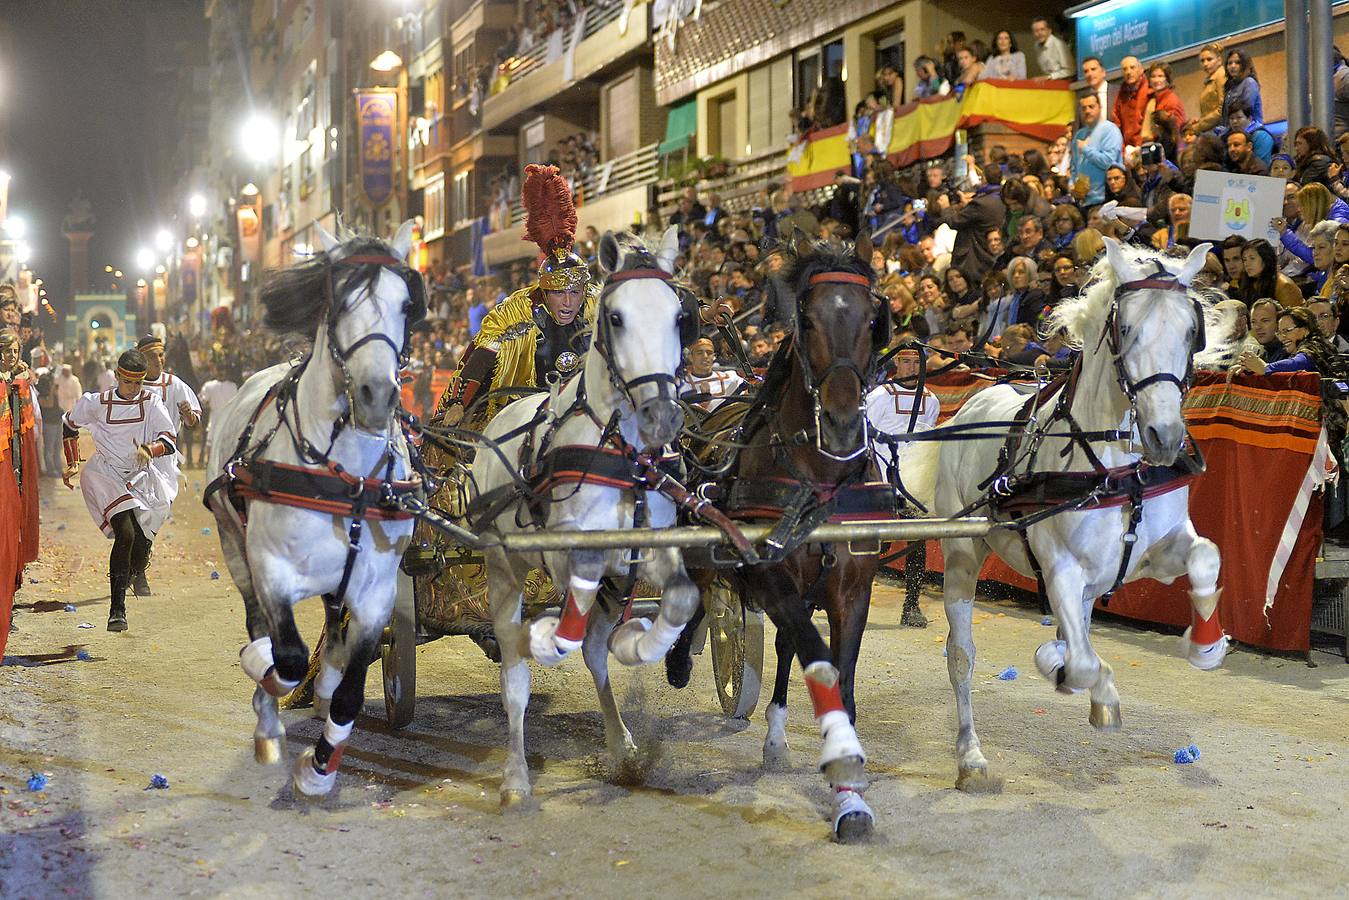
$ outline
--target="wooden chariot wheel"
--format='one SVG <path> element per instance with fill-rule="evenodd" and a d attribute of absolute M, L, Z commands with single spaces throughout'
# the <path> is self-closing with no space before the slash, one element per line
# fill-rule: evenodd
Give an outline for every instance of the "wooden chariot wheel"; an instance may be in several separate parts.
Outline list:
<path fill-rule="evenodd" d="M 416 579 L 406 574 L 400 566 L 397 575 L 397 590 L 394 607 L 389 625 L 385 628 L 381 651 L 381 658 L 386 711 L 386 718 L 391 728 L 398 729 L 410 724 L 414 715 L 416 696 Z"/>
<path fill-rule="evenodd" d="M 724 714 L 732 718 L 749 718 L 757 706 L 761 687 L 764 651 L 764 614 L 745 606 L 740 596 L 724 578 L 718 576 L 704 593 L 709 648 L 718 698 Z"/>

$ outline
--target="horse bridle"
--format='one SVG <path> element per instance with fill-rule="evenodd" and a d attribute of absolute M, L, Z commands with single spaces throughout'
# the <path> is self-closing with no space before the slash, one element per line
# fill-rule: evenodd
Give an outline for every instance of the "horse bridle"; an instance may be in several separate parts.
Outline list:
<path fill-rule="evenodd" d="M 817 379 L 804 347 L 803 314 L 802 304 L 798 301 L 796 313 L 796 335 L 792 342 L 792 349 L 802 370 L 802 378 L 813 405 L 814 439 L 815 449 L 827 458 L 840 462 L 852 461 L 867 452 L 870 442 L 869 423 L 864 409 L 867 390 L 875 375 L 878 365 L 873 339 L 866 372 L 849 356 L 835 355 Z M 821 427 L 822 402 L 821 395 L 825 382 L 834 372 L 839 370 L 850 373 L 858 379 L 860 388 L 859 412 L 862 422 L 862 438 L 857 449 L 846 455 L 837 455 L 824 448 Z M 851 272 L 834 271 L 814 274 L 809 279 L 810 287 L 825 283 L 851 284 L 865 287 L 873 299 L 877 299 L 868 276 Z M 872 329 L 873 335 L 876 327 L 873 323 Z M 887 312 L 883 307 L 881 313 Z"/>
<path fill-rule="evenodd" d="M 611 273 L 600 293 L 596 311 L 596 329 L 597 339 L 595 349 L 605 362 L 609 381 L 629 402 L 635 410 L 639 406 L 632 390 L 642 385 L 655 383 L 659 399 L 675 402 L 678 380 L 675 375 L 663 372 L 654 372 L 628 379 L 623 379 L 617 369 L 612 350 L 612 335 L 608 319 L 606 301 L 609 294 L 620 284 L 627 281 L 645 279 L 662 281 L 679 295 L 680 289 L 670 274 L 656 267 L 630 269 Z M 687 315 L 686 309 L 682 314 Z"/>
<path fill-rule="evenodd" d="M 1196 319 L 1196 333 L 1190 349 L 1186 371 L 1183 378 L 1169 372 L 1157 372 L 1136 382 L 1130 379 L 1124 365 L 1123 344 L 1119 323 L 1120 300 L 1124 293 L 1148 290 L 1156 290 L 1189 293 L 1189 288 L 1158 264 L 1156 272 L 1143 278 L 1121 283 L 1115 290 L 1115 295 L 1102 334 L 1102 341 L 1106 343 L 1111 354 L 1119 386 L 1129 401 L 1131 408 L 1135 407 L 1137 397 L 1142 390 L 1152 385 L 1162 383 L 1174 384 L 1184 397 L 1193 379 L 1193 355 L 1204 347 L 1205 337 L 1203 310 L 1198 299 L 1191 300 Z"/>

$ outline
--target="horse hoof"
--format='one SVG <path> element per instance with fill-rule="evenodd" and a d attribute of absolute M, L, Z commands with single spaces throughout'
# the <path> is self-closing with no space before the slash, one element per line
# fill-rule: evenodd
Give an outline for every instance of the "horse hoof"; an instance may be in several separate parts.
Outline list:
<path fill-rule="evenodd" d="M 902 610 L 901 619 L 901 625 L 905 627 L 920 628 L 926 628 L 929 624 L 928 620 L 917 605 L 910 606 L 906 604 Z"/>
<path fill-rule="evenodd" d="M 1119 703 L 1103 704 L 1092 702 L 1088 722 L 1095 728 L 1102 731 L 1118 731 L 1122 725 Z"/>
<path fill-rule="evenodd" d="M 790 770 L 791 766 L 789 746 L 785 745 L 780 746 L 771 746 L 765 745 L 763 753 L 763 768 L 768 771 L 782 772 Z"/>
<path fill-rule="evenodd" d="M 254 749 L 255 763 L 262 765 L 276 765 L 282 762 L 285 754 L 284 737 L 259 737 L 255 736 Z"/>
<path fill-rule="evenodd" d="M 504 812 L 512 810 L 518 810 L 524 807 L 531 799 L 531 795 L 528 790 L 514 789 L 502 789 L 500 793 L 500 810 Z"/>
<path fill-rule="evenodd" d="M 693 662 L 686 648 L 678 644 L 665 656 L 666 680 L 669 685 L 677 689 L 682 689 L 689 684 L 693 667 Z"/>
<path fill-rule="evenodd" d="M 985 767 L 983 768 L 963 768 L 959 770 L 958 777 L 955 785 L 956 789 L 966 793 L 977 794 L 1000 794 L 1004 786 L 1004 779 L 993 774 Z"/>
<path fill-rule="evenodd" d="M 297 796 L 312 798 L 322 797 L 331 791 L 337 779 L 337 772 L 324 774 L 317 771 L 314 766 L 314 749 L 310 747 L 300 754 L 296 761 L 293 771 L 293 783 Z"/>
<path fill-rule="evenodd" d="M 1036 667 L 1042 676 L 1053 685 L 1058 692 L 1066 694 L 1073 694 L 1081 692 L 1081 688 L 1070 688 L 1061 681 L 1066 660 L 1067 643 L 1062 640 L 1053 640 L 1043 643 L 1037 648 L 1034 659 Z"/>
<path fill-rule="evenodd" d="M 872 833 L 874 824 L 874 814 L 859 792 L 848 790 L 842 790 L 835 793 L 833 830 L 836 840 L 841 843 L 851 843 L 865 839 Z"/>
<path fill-rule="evenodd" d="M 1208 671 L 1217 668 L 1223 664 L 1228 648 L 1228 640 L 1225 635 L 1215 642 L 1208 644 L 1194 644 L 1190 639 L 1192 628 L 1187 628 L 1181 638 L 1181 645 L 1182 653 L 1190 664 L 1197 669 Z"/>

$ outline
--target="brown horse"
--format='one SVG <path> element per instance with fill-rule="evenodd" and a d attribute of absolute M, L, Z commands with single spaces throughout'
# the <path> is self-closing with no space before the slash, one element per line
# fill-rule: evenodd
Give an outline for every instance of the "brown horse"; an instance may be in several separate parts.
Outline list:
<path fill-rule="evenodd" d="M 763 564 L 738 567 L 729 577 L 743 600 L 764 610 L 776 627 L 777 672 L 764 750 L 765 766 L 783 766 L 788 759 L 785 734 L 787 689 L 793 655 L 800 660 L 823 739 L 820 768 L 834 792 L 832 824 L 838 840 L 853 840 L 870 833 L 874 816 L 864 800 L 864 752 L 855 734 L 854 672 L 867 617 L 878 556 L 854 554 L 846 544 L 805 543 L 804 538 L 817 523 L 859 516 L 893 517 L 895 500 L 891 486 L 869 482 L 873 472 L 863 403 L 875 374 L 877 358 L 889 339 L 889 310 L 872 294 L 871 241 L 865 234 L 843 252 L 800 238 L 791 249 L 787 280 L 796 295 L 794 331 L 775 356 L 756 399 L 733 437 L 743 447 L 719 481 L 723 496 L 718 506 L 734 519 L 780 523 L 766 545 Z M 693 622 L 666 661 L 672 684 L 686 683 Z M 815 609 L 826 611 L 831 628 L 828 648 L 811 619 Z"/>

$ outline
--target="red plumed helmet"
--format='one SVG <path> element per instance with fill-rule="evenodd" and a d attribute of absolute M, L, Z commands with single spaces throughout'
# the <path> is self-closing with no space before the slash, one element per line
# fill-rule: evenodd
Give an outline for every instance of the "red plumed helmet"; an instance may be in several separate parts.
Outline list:
<path fill-rule="evenodd" d="M 555 166 L 530 164 L 525 169 L 525 179 L 522 189 L 522 199 L 526 214 L 524 237 L 539 246 L 541 256 L 539 269 L 540 285 L 547 290 L 565 290 L 588 281 L 589 273 L 585 262 L 572 253 L 578 221 L 570 186 Z"/>

